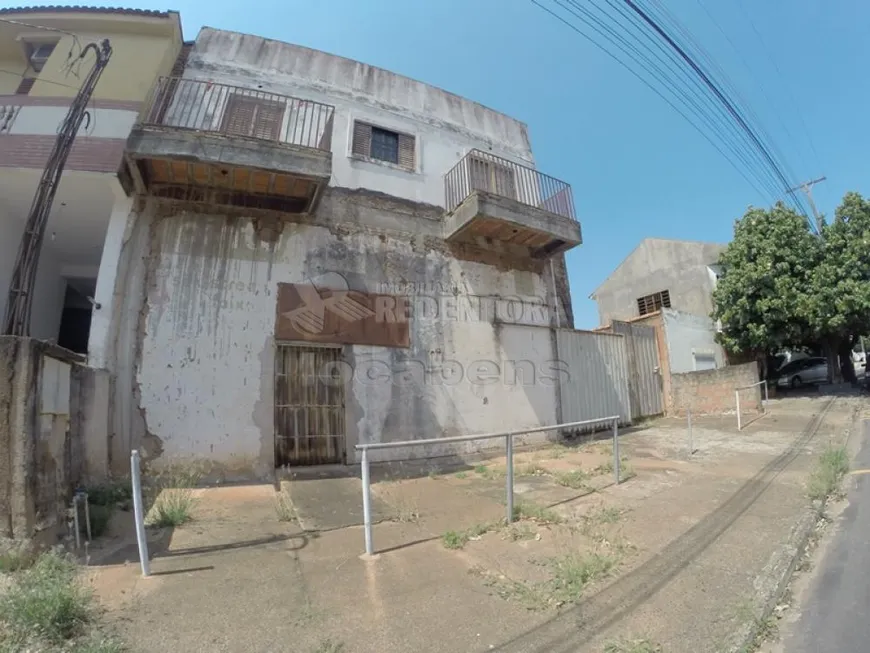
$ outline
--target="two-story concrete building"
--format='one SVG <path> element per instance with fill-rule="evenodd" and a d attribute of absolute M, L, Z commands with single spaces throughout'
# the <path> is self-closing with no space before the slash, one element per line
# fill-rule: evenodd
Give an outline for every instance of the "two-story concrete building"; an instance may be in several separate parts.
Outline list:
<path fill-rule="evenodd" d="M 112 49 L 111 59 L 94 92 L 88 116 L 70 153 L 48 223 L 33 296 L 30 333 L 36 338 L 53 340 L 70 349 L 83 353 L 87 352 L 91 315 L 91 298 L 96 294 L 104 241 L 121 238 L 124 232 L 108 234 L 113 215 L 127 217 L 132 204 L 117 179 L 128 136 L 149 93 L 160 76 L 169 74 L 183 44 L 178 13 L 79 7 L 33 7 L 19 9 L 0 9 L 0 234 L 0 312 L 5 314 L 11 278 L 25 222 L 41 175 L 61 124 L 84 76 L 95 60 L 92 51 L 80 58 L 84 45 L 108 39 Z M 94 313 L 97 323 L 102 314 Z"/>
<path fill-rule="evenodd" d="M 573 324 L 564 253 L 582 241 L 569 185 L 537 170 L 524 123 L 437 88 L 356 61 L 255 36 L 204 28 L 171 76 L 160 80 L 129 137 L 122 178 L 132 210 L 112 212 L 100 266 L 89 352 L 93 364 L 107 368 L 114 377 L 114 459 L 124 461 L 131 446 L 140 446 L 152 460 L 204 459 L 223 477 L 267 476 L 283 466 L 356 462 L 355 443 L 430 438 L 558 423 L 560 366 L 555 348 L 555 329 Z M 456 450 L 436 446 L 381 451 L 382 459 L 422 458 Z"/>
<path fill-rule="evenodd" d="M 599 324 L 608 325 L 614 320 L 629 320 L 646 315 L 663 308 L 670 308 L 701 317 L 709 317 L 713 309 L 712 293 L 720 273 L 717 263 L 724 246 L 715 243 L 653 238 L 645 238 L 589 297 L 598 303 Z"/>

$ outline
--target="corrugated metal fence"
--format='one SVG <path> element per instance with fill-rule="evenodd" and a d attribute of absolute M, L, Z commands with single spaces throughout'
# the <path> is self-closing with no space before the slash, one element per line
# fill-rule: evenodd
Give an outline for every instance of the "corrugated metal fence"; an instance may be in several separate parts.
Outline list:
<path fill-rule="evenodd" d="M 663 413 L 662 378 L 655 327 L 646 325 L 615 321 L 611 325 L 612 332 L 625 336 L 628 365 L 629 390 L 631 401 L 631 415 L 634 419 Z"/>
<path fill-rule="evenodd" d="M 628 360 L 626 338 L 615 334 L 558 329 L 556 334 L 558 357 L 568 367 L 568 379 L 563 378 L 560 387 L 563 423 L 620 415 L 622 424 L 630 424 L 632 414 L 629 389 Z"/>

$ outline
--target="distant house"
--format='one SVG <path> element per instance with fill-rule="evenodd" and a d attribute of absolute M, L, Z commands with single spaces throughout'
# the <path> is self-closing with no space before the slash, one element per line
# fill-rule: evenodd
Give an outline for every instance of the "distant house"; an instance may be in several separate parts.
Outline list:
<path fill-rule="evenodd" d="M 713 309 L 712 292 L 721 273 L 717 261 L 725 245 L 704 242 L 647 238 L 640 243 L 589 297 L 597 302 L 600 325 L 607 325 L 616 320 L 629 320 L 650 314 L 663 308 L 670 308 L 708 319 Z"/>

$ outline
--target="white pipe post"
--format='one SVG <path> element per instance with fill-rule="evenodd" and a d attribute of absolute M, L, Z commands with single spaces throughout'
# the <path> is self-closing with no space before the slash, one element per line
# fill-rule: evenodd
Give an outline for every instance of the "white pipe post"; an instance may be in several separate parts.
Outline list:
<path fill-rule="evenodd" d="M 363 497 L 363 508 L 364 526 L 365 546 L 366 554 L 370 556 L 373 555 L 373 540 L 371 514 L 370 473 L 368 455 L 368 450 L 363 448 L 361 454 L 361 473 Z"/>
<path fill-rule="evenodd" d="M 740 402 L 739 395 L 739 390 L 735 390 L 736 407 L 737 413 L 737 419 L 738 431 L 741 431 L 742 428 L 741 423 Z"/>
<path fill-rule="evenodd" d="M 513 467 L 513 443 L 512 436 L 508 435 L 506 438 L 506 496 L 507 518 L 506 520 L 508 524 L 512 523 L 514 514 L 514 498 Z"/>
<path fill-rule="evenodd" d="M 150 563 L 145 532 L 141 482 L 140 471 L 140 456 L 137 450 L 131 451 L 131 475 L 134 510 L 134 515 L 142 575 L 144 577 L 150 576 Z"/>
<path fill-rule="evenodd" d="M 769 400 L 768 388 L 768 384 L 765 380 L 764 382 L 765 398 L 764 403 L 765 409 L 768 404 Z"/>
<path fill-rule="evenodd" d="M 620 459 L 619 454 L 618 431 L 618 420 L 614 418 L 613 425 L 613 446 L 614 466 L 615 482 L 618 486 L 620 482 Z"/>

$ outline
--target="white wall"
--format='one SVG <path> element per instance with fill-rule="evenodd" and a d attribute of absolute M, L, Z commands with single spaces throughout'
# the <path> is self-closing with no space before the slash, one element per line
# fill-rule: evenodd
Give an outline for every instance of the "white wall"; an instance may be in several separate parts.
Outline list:
<path fill-rule="evenodd" d="M 530 271 L 502 270 L 475 262 L 455 260 L 444 252 L 361 231 L 338 236 L 326 227 L 288 223 L 274 247 L 258 242 L 248 219 L 180 214 L 159 220 L 153 232 L 141 356 L 136 379 L 148 433 L 160 439 L 163 458 L 193 456 L 219 463 L 230 475 L 269 474 L 273 461 L 274 331 L 277 283 L 302 283 L 333 270 L 372 292 L 383 292 L 385 283 L 398 279 L 417 284 L 439 284 L 450 297 L 455 286 L 463 296 L 548 296 L 547 277 Z M 440 314 L 419 315 L 411 320 L 411 348 L 345 346 L 345 356 L 358 371 L 378 360 L 377 372 L 388 370 L 399 383 L 374 381 L 355 375 L 346 389 L 347 460 L 354 461 L 353 445 L 360 441 L 383 441 L 502 430 L 557 422 L 556 390 L 551 333 L 547 328 L 498 324 L 439 308 Z M 459 362 L 464 371 L 456 382 L 437 382 L 415 373 L 423 367 L 435 372 Z M 436 448 L 383 452 L 384 459 L 445 453 Z M 515 314 L 519 321 L 549 323 L 549 315 L 534 318 Z"/>
<path fill-rule="evenodd" d="M 65 106 L 22 106 L 6 131 L 11 134 L 44 135 L 55 136 L 60 125 L 67 114 L 69 108 Z M 134 111 L 114 109 L 98 109 L 88 108 L 91 116 L 90 123 L 84 121 L 78 135 L 99 138 L 127 138 L 138 116 L 138 112 Z"/>
<path fill-rule="evenodd" d="M 672 374 L 695 371 L 702 368 L 696 366 L 696 357 L 702 356 L 707 357 L 712 354 L 717 368 L 725 365 L 725 355 L 721 346 L 715 342 L 715 326 L 712 320 L 708 318 L 670 309 L 663 309 L 663 320 L 669 355 L 670 369 Z"/>
<path fill-rule="evenodd" d="M 34 290 L 34 298 L 31 310 L 31 336 L 38 339 L 57 339 L 66 289 L 66 283 L 61 274 L 62 266 L 50 243 L 50 239 L 46 237 L 40 256 Z M 5 319 L 11 280 L 24 227 L 24 219 L 17 216 L 13 217 L 0 206 L 0 280 L 0 319 Z"/>
<path fill-rule="evenodd" d="M 445 205 L 443 177 L 470 149 L 478 148 L 520 163 L 534 165 L 526 128 L 523 123 L 471 101 L 419 82 L 357 62 L 314 50 L 253 36 L 204 28 L 200 33 L 184 74 L 185 78 L 222 83 L 321 102 L 335 106 L 333 140 L 333 186 L 371 189 L 406 199 L 441 206 Z M 417 171 L 408 172 L 390 164 L 353 159 L 350 155 L 353 124 L 355 119 L 416 136 Z"/>

